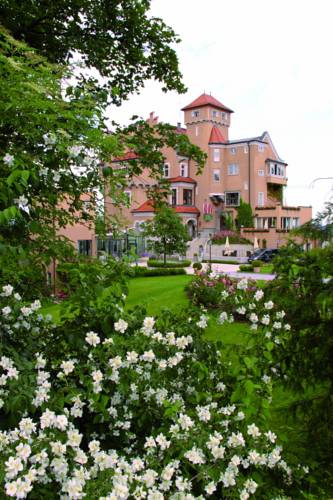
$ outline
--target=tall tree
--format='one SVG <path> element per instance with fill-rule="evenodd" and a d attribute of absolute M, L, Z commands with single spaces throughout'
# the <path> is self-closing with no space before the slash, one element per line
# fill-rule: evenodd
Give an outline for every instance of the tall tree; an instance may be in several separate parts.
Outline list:
<path fill-rule="evenodd" d="M 164 264 L 166 265 L 167 256 L 176 253 L 183 255 L 185 254 L 188 242 L 190 238 L 187 229 L 183 224 L 181 218 L 176 214 L 172 208 L 162 205 L 156 209 L 155 217 L 150 221 L 146 222 L 144 228 L 143 235 L 150 238 L 150 245 L 158 255 L 163 255 Z"/>
<path fill-rule="evenodd" d="M 139 90 L 147 79 L 155 79 L 163 84 L 163 90 L 185 91 L 178 65 L 178 59 L 172 44 L 180 42 L 175 32 L 160 19 L 149 15 L 150 0 L 2 0 L 0 7 L 0 23 L 10 30 L 15 39 L 24 41 L 53 63 L 67 63 L 75 55 L 81 58 L 86 68 L 95 68 L 104 79 L 104 84 L 88 76 L 93 84 L 107 88 L 107 95 L 111 102 L 119 104 L 130 94 Z"/>
<path fill-rule="evenodd" d="M 240 200 L 240 204 L 237 208 L 237 224 L 240 229 L 241 226 L 246 227 L 253 227 L 253 214 L 252 210 L 251 205 L 245 202 L 241 199 Z"/>

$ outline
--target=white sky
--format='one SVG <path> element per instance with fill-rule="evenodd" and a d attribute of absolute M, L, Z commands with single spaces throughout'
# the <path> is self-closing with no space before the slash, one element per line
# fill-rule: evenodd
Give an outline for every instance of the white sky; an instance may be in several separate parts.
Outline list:
<path fill-rule="evenodd" d="M 186 94 L 178 95 L 174 92 L 162 93 L 160 84 L 149 81 L 139 95 L 134 95 L 119 108 L 111 108 L 111 118 L 125 125 L 134 114 L 147 118 L 150 111 L 155 111 L 162 121 L 174 124 L 183 120 L 183 113 L 179 110 L 206 91 L 235 111 L 229 131 L 230 139 L 260 135 L 264 130 L 268 131 L 281 158 L 287 162 L 288 187 L 286 191 L 286 202 L 290 205 L 313 205 L 314 215 L 332 195 L 333 180 L 320 181 L 309 187 L 314 178 L 333 176 L 333 161 L 331 154 L 333 125 L 333 0 L 226 0 L 152 0 L 152 15 L 161 18 L 177 32 L 183 42 L 176 46 L 183 78 L 188 90 Z"/>

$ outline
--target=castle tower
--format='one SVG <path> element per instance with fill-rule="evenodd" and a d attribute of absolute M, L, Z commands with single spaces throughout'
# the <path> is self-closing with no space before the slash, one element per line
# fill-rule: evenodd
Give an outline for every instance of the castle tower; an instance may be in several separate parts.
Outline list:
<path fill-rule="evenodd" d="M 212 131 L 212 127 L 216 127 L 224 138 L 226 143 L 228 140 L 228 131 L 230 124 L 230 117 L 233 111 L 224 105 L 212 96 L 204 93 L 181 110 L 184 111 L 184 122 L 187 128 L 187 132 L 190 140 L 194 143 L 199 145 L 203 144 L 207 145 Z"/>

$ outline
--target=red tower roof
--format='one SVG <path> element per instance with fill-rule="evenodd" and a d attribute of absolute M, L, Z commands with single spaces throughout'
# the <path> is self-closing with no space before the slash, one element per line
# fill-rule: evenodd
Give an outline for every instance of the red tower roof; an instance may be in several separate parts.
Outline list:
<path fill-rule="evenodd" d="M 233 111 L 229 108 L 224 105 L 215 98 L 212 96 L 204 93 L 196 99 L 191 103 L 183 108 L 182 107 L 182 111 L 205 106 L 208 105 L 214 106 L 216 108 L 221 109 L 228 112 L 233 113 Z"/>
<path fill-rule="evenodd" d="M 155 210 L 152 200 L 147 200 L 136 209 L 133 209 L 132 212 L 154 212 Z"/>
<path fill-rule="evenodd" d="M 210 136 L 209 143 L 225 143 L 227 142 L 223 135 L 217 126 L 214 125 L 212 128 Z"/>

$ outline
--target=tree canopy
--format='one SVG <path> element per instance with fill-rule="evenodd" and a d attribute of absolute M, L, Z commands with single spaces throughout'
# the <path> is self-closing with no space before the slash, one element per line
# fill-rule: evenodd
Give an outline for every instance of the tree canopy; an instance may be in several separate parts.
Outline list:
<path fill-rule="evenodd" d="M 166 264 L 167 255 L 171 255 L 175 253 L 184 255 L 186 251 L 187 245 L 186 245 L 190 238 L 187 229 L 183 224 L 181 218 L 176 214 L 172 208 L 162 205 L 156 209 L 156 211 L 154 219 L 145 223 L 143 235 L 151 238 L 150 243 L 151 248 L 159 255 L 163 254 L 164 264 Z"/>
<path fill-rule="evenodd" d="M 81 58 L 86 68 L 95 68 L 106 80 L 107 96 L 110 101 L 119 105 L 130 94 L 139 90 L 147 79 L 154 79 L 162 83 L 164 90 L 185 91 L 178 65 L 178 58 L 172 45 L 180 41 L 174 31 L 164 23 L 161 19 L 149 16 L 150 0 L 2 0 L 0 8 L 0 23 L 10 31 L 15 39 L 24 41 L 53 63 L 68 63 L 75 53 Z M 101 85 L 91 76 L 88 78 L 96 84 Z"/>

